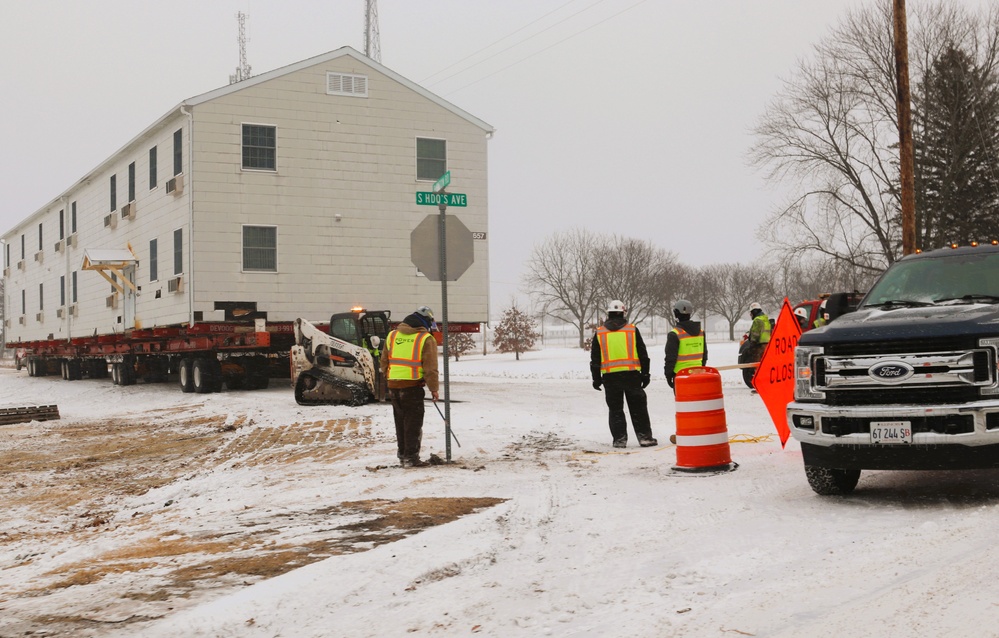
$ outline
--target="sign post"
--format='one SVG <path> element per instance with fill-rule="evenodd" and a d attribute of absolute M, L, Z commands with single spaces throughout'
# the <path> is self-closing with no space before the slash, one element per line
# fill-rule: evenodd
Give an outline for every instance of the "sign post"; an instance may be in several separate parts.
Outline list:
<path fill-rule="evenodd" d="M 785 298 L 770 340 L 767 345 L 753 380 L 753 385 L 763 400 L 776 427 L 783 449 L 790 435 L 786 413 L 787 406 L 794 398 L 795 382 L 794 351 L 801 333 L 800 326 L 787 298 Z"/>

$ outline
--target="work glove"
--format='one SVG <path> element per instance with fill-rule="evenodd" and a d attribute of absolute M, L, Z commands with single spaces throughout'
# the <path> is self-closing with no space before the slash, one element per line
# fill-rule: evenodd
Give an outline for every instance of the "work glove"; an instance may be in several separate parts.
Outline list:
<path fill-rule="evenodd" d="M 672 388 L 674 388 L 675 379 L 675 375 L 667 375 L 666 378 L 668 385 Z"/>
<path fill-rule="evenodd" d="M 602 380 L 593 380 L 592 385 L 595 390 L 600 391 L 601 391 Z"/>
<path fill-rule="evenodd" d="M 647 374 L 642 376 L 641 385 L 643 389 L 647 387 L 650 383 L 651 379 L 650 375 Z"/>

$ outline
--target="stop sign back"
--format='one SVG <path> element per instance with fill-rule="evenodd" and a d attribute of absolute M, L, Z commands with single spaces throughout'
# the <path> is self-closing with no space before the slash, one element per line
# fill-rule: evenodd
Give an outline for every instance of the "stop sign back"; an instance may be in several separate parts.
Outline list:
<path fill-rule="evenodd" d="M 441 281 L 440 264 L 439 215 L 428 215 L 411 233 L 411 261 L 431 281 Z M 474 260 L 474 249 L 472 233 L 458 218 L 452 215 L 445 215 L 447 281 L 455 281 L 470 267 Z"/>

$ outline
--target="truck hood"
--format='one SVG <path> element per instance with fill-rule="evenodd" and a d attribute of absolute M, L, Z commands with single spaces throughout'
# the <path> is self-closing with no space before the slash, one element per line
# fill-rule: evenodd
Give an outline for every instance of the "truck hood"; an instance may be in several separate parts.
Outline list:
<path fill-rule="evenodd" d="M 904 339 L 935 339 L 943 337 L 970 336 L 999 336 L 999 305 L 974 303 L 905 308 L 866 308 L 841 316 L 827 326 L 807 332 L 798 340 L 800 345 L 822 345 L 828 343 L 856 341 L 890 341 Z"/>

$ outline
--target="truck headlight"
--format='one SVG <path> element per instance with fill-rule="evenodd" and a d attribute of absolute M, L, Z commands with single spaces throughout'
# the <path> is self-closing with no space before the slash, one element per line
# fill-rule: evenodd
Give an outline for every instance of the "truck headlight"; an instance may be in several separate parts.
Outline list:
<path fill-rule="evenodd" d="M 813 363 L 814 359 L 823 354 L 823 348 L 816 346 L 796 346 L 795 351 L 795 400 L 820 400 L 825 398 L 825 393 L 814 390 L 813 372 L 814 374 Z"/>

